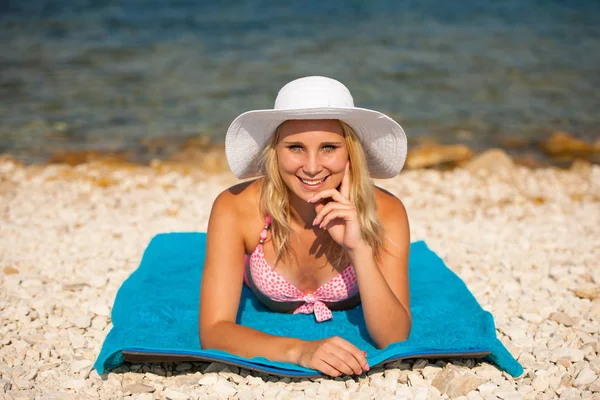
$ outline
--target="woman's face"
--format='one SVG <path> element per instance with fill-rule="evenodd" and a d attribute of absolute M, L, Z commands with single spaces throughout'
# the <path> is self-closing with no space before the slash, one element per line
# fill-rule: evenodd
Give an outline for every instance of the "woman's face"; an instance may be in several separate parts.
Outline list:
<path fill-rule="evenodd" d="M 341 183 L 349 156 L 341 124 L 336 120 L 288 120 L 281 127 L 279 142 L 275 145 L 280 174 L 290 191 L 306 201 L 316 193 L 324 189 L 335 188 Z"/>

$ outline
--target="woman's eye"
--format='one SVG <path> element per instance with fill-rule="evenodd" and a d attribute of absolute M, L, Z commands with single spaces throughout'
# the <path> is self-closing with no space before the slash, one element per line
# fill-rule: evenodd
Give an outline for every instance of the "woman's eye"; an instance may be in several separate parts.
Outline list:
<path fill-rule="evenodd" d="M 298 145 L 292 145 L 288 147 L 292 152 L 298 152 L 302 151 L 302 147 Z"/>
<path fill-rule="evenodd" d="M 338 147 L 331 145 L 325 145 L 327 146 L 323 146 L 323 148 L 322 148 L 325 152 L 329 152 L 333 151 Z"/>

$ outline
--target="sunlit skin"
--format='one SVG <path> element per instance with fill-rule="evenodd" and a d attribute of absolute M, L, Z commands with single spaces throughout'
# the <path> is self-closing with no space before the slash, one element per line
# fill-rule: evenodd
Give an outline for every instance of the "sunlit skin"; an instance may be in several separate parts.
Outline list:
<path fill-rule="evenodd" d="M 289 120 L 282 125 L 280 139 L 276 149 L 280 175 L 287 186 L 290 194 L 290 203 L 294 219 L 298 221 L 312 221 L 316 216 L 315 206 L 308 201 L 317 193 L 329 189 L 337 188 L 341 183 L 346 170 L 348 159 L 348 153 L 341 126 L 337 120 Z M 300 179 L 316 180 L 326 178 L 322 185 L 316 190 L 304 186 Z"/>
<path fill-rule="evenodd" d="M 289 243 L 296 258 L 276 263 L 276 268 L 295 286 L 309 294 L 337 273 L 325 256 L 310 251 L 315 243 L 332 240 L 343 248 L 356 273 L 367 331 L 378 348 L 408 338 L 411 324 L 407 267 L 410 239 L 407 215 L 403 205 L 394 195 L 375 187 L 376 210 L 386 218 L 381 220 L 385 234 L 384 249 L 377 261 L 372 250 L 362 237 L 356 207 L 350 200 L 351 177 L 349 155 L 341 125 L 337 120 L 291 120 L 282 125 L 276 148 L 279 173 L 288 190 L 292 226 L 296 238 Z M 334 376 L 345 374 L 360 374 L 369 369 L 365 353 L 347 340 L 336 336 L 310 341 L 270 335 L 236 323 L 245 266 L 242 254 L 251 254 L 257 245 L 259 228 L 264 224 L 259 195 L 262 178 L 232 186 L 220 194 L 213 205 L 207 232 L 207 250 L 202 279 L 199 326 L 201 343 L 204 348 L 215 348 L 250 358 L 260 356 L 274 360 L 294 363 Z M 267 261 L 275 259 L 275 249 L 268 239 L 262 247 Z"/>

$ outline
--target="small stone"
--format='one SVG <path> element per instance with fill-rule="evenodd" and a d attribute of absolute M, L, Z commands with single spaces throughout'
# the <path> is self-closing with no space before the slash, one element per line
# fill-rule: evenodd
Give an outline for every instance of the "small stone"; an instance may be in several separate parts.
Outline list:
<path fill-rule="evenodd" d="M 402 399 L 408 399 L 412 398 L 413 394 L 411 388 L 406 386 L 402 386 L 398 388 L 395 393 L 396 396 Z"/>
<path fill-rule="evenodd" d="M 474 371 L 475 375 L 488 379 L 493 379 L 498 378 L 502 376 L 502 371 L 491 365 L 487 364 L 483 364 L 483 365 L 474 369 Z"/>
<path fill-rule="evenodd" d="M 550 381 L 548 377 L 544 375 L 539 375 L 537 376 L 536 376 L 532 383 L 533 388 L 538 392 L 542 392 L 548 389 L 550 385 Z"/>
<path fill-rule="evenodd" d="M 27 390 L 32 388 L 32 382 L 29 380 L 20 378 L 16 378 L 13 382 L 13 389 L 17 389 L 21 391 Z"/>
<path fill-rule="evenodd" d="M 134 394 L 149 393 L 153 393 L 155 390 L 155 388 L 151 386 L 139 383 L 133 383 L 135 384 L 128 385 L 123 388 L 124 395 L 125 394 Z"/>
<path fill-rule="evenodd" d="M 570 360 L 562 358 L 556 361 L 556 364 L 561 366 L 565 368 L 565 369 L 569 369 L 570 368 L 572 364 Z"/>
<path fill-rule="evenodd" d="M 560 386 L 562 386 L 566 387 L 571 386 L 571 385 L 573 381 L 573 377 L 568 373 L 564 373 L 561 377 L 560 382 Z"/>
<path fill-rule="evenodd" d="M 549 317 L 549 319 L 568 327 L 575 325 L 576 321 L 575 319 L 562 312 L 553 312 Z"/>
<path fill-rule="evenodd" d="M 492 394 L 503 400 L 511 400 L 522 399 L 523 396 L 516 391 L 515 389 L 511 388 L 505 388 L 501 387 L 497 389 L 492 393 Z"/>
<path fill-rule="evenodd" d="M 498 389 L 498 385 L 494 384 L 496 383 L 485 383 L 477 387 L 477 389 L 482 395 L 486 395 L 490 394 L 497 389 Z"/>
<path fill-rule="evenodd" d="M 473 391 L 466 395 L 467 399 L 468 400 L 483 400 L 483 398 L 481 396 L 481 395 L 474 391 Z"/>
<path fill-rule="evenodd" d="M 414 400 L 427 400 L 430 391 L 428 387 L 417 387 L 412 398 Z"/>
<path fill-rule="evenodd" d="M 592 383 L 597 379 L 598 375 L 589 367 L 585 367 L 578 373 L 575 379 L 572 383 L 574 387 L 584 387 Z"/>
<path fill-rule="evenodd" d="M 329 393 L 339 393 L 343 392 L 346 388 L 346 383 L 342 381 L 326 380 L 322 382 L 320 386 L 326 388 Z M 386 379 L 382 379 L 383 382 Z M 395 391 L 395 386 L 394 389 Z"/>
<path fill-rule="evenodd" d="M 431 381 L 442 371 L 442 367 L 429 365 L 425 367 L 424 367 L 422 371 L 423 376 L 426 380 Z"/>
<path fill-rule="evenodd" d="M 198 384 L 201 385 L 206 385 L 210 386 L 214 385 L 218 382 L 219 378 L 218 374 L 213 372 L 211 373 L 206 373 L 198 380 Z"/>
<path fill-rule="evenodd" d="M 71 370 L 73 373 L 77 373 L 89 367 L 93 364 L 93 362 L 89 360 L 76 360 L 71 363 Z"/>
<path fill-rule="evenodd" d="M 235 395 L 237 391 L 235 387 L 231 385 L 232 384 L 227 381 L 222 380 L 224 381 L 219 381 L 213 388 L 217 393 L 226 397 L 227 398 L 231 398 Z"/>
<path fill-rule="evenodd" d="M 386 378 L 391 377 L 392 377 L 397 380 L 400 378 L 401 374 L 402 371 L 396 368 L 392 368 L 394 369 L 386 369 L 384 375 Z"/>
<path fill-rule="evenodd" d="M 473 152 L 470 148 L 462 144 L 454 145 L 423 144 L 411 150 L 407 156 L 406 161 L 406 167 L 410 169 L 424 168 L 442 164 L 456 165 L 459 163 L 469 160 L 472 156 Z"/>
<path fill-rule="evenodd" d="M 260 377 L 256 376 L 248 376 L 247 379 L 248 385 L 251 386 L 258 386 L 264 384 L 264 380 Z"/>
<path fill-rule="evenodd" d="M 6 267 L 3 269 L 3 273 L 6 275 L 11 275 L 18 274 L 19 272 L 17 269 L 9 266 L 10 267 Z"/>
<path fill-rule="evenodd" d="M 511 169 L 515 166 L 512 160 L 502 149 L 490 149 L 479 155 L 462 167 L 472 172 L 482 170 L 489 171 L 501 169 Z"/>
<path fill-rule="evenodd" d="M 110 311 L 109 307 L 105 304 L 96 302 L 97 303 L 91 303 L 88 309 L 97 315 L 102 316 L 108 316 L 110 315 Z"/>
<path fill-rule="evenodd" d="M 527 384 L 523 383 L 517 386 L 517 390 L 520 394 L 525 395 L 529 394 L 530 393 L 535 392 L 535 390 L 532 385 Z"/>
<path fill-rule="evenodd" d="M 87 342 L 84 336 L 72 329 L 71 329 L 67 331 L 68 336 L 70 341 L 73 346 L 73 348 L 78 349 L 86 347 Z"/>
<path fill-rule="evenodd" d="M 576 137 L 569 133 L 559 131 L 553 133 L 550 137 L 539 143 L 540 148 L 548 154 L 553 156 L 578 155 L 590 153 L 594 151 L 594 145 L 586 142 Z"/>
<path fill-rule="evenodd" d="M 162 396 L 169 400 L 188 400 L 190 397 L 186 394 L 176 390 L 171 389 L 167 389 L 162 392 Z"/>
<path fill-rule="evenodd" d="M 408 377 L 408 381 L 411 387 L 425 387 L 429 386 L 429 383 L 425 380 L 416 372 L 409 372 Z"/>
<path fill-rule="evenodd" d="M 539 314 L 533 313 L 523 313 L 522 315 L 523 319 L 529 322 L 535 323 L 538 324 L 544 321 L 544 317 L 543 319 Z"/>
<path fill-rule="evenodd" d="M 586 288 L 578 289 L 574 290 L 574 293 L 579 297 L 585 299 L 594 300 L 600 298 L 600 286 L 592 288 Z"/>
<path fill-rule="evenodd" d="M 565 388 L 560 394 L 560 399 L 565 400 L 577 400 L 581 399 L 581 397 L 576 389 L 572 388 Z"/>
<path fill-rule="evenodd" d="M 68 380 L 61 382 L 60 385 L 63 389 L 70 389 L 79 390 L 85 386 L 85 379 L 68 379 Z"/>
<path fill-rule="evenodd" d="M 153 400 L 153 395 L 149 393 L 140 393 L 138 394 L 133 394 L 131 397 L 132 400 Z M 89 396 L 93 398 L 96 398 L 91 395 Z M 96 395 L 97 397 L 97 393 L 96 391 Z"/>
<path fill-rule="evenodd" d="M 467 371 L 463 371 L 449 364 L 449 366 L 440 372 L 437 377 L 433 380 L 432 385 L 438 389 L 442 394 L 446 394 L 452 398 L 460 396 L 464 396 L 486 382 L 486 380 L 475 375 Z"/>
<path fill-rule="evenodd" d="M 373 378 L 383 378 L 384 372 L 384 370 L 385 369 L 376 367 L 377 368 L 371 368 L 370 371 L 367 372 L 367 376 L 372 379 Z"/>
<path fill-rule="evenodd" d="M 303 391 L 307 397 L 314 398 L 317 396 L 317 388 L 314 386 L 310 386 L 306 388 Z"/>
<path fill-rule="evenodd" d="M 205 374 L 213 372 L 219 372 L 223 371 L 223 370 L 228 367 L 225 364 L 216 362 L 211 362 L 203 372 Z"/>
<path fill-rule="evenodd" d="M 555 362 L 559 359 L 566 359 L 573 362 L 578 362 L 583 361 L 584 357 L 584 352 L 578 349 L 568 348 L 560 348 L 552 351 L 550 355 L 550 361 Z"/>
<path fill-rule="evenodd" d="M 192 368 L 192 364 L 186 363 L 179 363 L 178 365 L 177 363 L 175 370 L 178 371 L 186 371 L 191 369 Z"/>
<path fill-rule="evenodd" d="M 35 399 L 35 395 L 33 392 L 29 391 L 12 391 L 8 393 L 7 399 L 16 400 L 33 400 Z M 4 397 L 1 398 L 4 399 Z"/>
<path fill-rule="evenodd" d="M 398 381 L 395 378 L 391 377 L 386 377 L 388 378 L 378 379 L 372 383 L 376 388 L 380 388 L 382 389 L 394 393 L 398 385 Z M 413 384 L 411 383 L 412 386 L 424 386 L 426 385 L 418 384 Z M 426 382 L 424 381 L 421 379 L 422 382 Z"/>
<path fill-rule="evenodd" d="M 91 318 L 88 316 L 83 315 L 78 317 L 74 320 L 74 326 L 78 328 L 83 328 L 81 329 L 89 328 L 91 324 Z"/>
<path fill-rule="evenodd" d="M 96 275 L 90 278 L 89 282 L 91 285 L 92 286 L 97 288 L 101 288 L 105 286 L 107 281 L 107 277 L 106 276 Z"/>
<path fill-rule="evenodd" d="M 237 397 L 241 400 L 252 400 L 256 399 L 257 396 L 250 390 L 248 389 L 242 389 L 237 392 Z"/>
<path fill-rule="evenodd" d="M 600 357 L 595 357 L 591 359 L 589 365 L 595 373 L 600 375 Z"/>

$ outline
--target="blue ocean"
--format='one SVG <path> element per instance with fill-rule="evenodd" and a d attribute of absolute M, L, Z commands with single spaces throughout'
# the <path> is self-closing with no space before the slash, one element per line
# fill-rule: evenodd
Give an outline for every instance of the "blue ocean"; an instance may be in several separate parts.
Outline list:
<path fill-rule="evenodd" d="M 291 80 L 304 75 L 326 75 L 342 81 L 352 91 L 356 105 L 383 111 L 401 123 L 411 139 L 429 137 L 444 143 L 465 143 L 476 149 L 493 146 L 504 136 L 538 140 L 559 129 L 591 141 L 600 138 L 600 2 L 577 0 L 464 0 L 457 3 L 437 0 L 304 1 L 248 0 L 231 1 L 179 0 L 7 0 L 0 2 L 0 153 L 8 153 L 29 163 L 45 162 L 53 153 L 69 150 L 127 151 L 138 161 L 148 161 L 147 142 L 165 143 L 172 150 L 189 138 L 203 136 L 222 143 L 228 124 L 239 114 L 250 109 L 271 108 L 279 87 Z"/>

